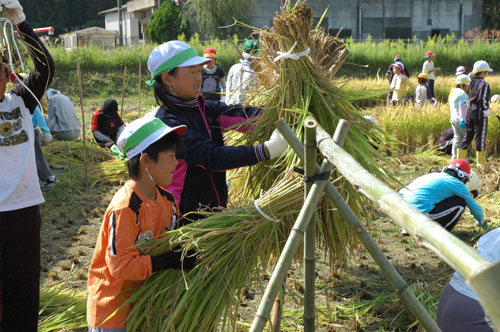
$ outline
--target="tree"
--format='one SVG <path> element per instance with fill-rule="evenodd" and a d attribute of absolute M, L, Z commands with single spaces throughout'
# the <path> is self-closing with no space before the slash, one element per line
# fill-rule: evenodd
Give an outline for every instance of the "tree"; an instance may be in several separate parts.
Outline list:
<path fill-rule="evenodd" d="M 245 35 L 249 33 L 249 29 L 237 25 L 233 25 L 235 19 L 240 22 L 249 23 L 252 5 L 254 0 L 186 0 L 184 5 L 190 15 L 194 16 L 199 26 L 201 32 L 205 35 L 207 39 L 218 37 L 219 38 L 226 39 L 227 34 L 238 34 Z M 220 27 L 231 26 L 231 27 L 221 29 Z"/>
<path fill-rule="evenodd" d="M 500 29 L 500 3 L 496 0 L 483 0 L 483 29 Z"/>
<path fill-rule="evenodd" d="M 156 43 L 163 43 L 168 41 L 177 39 L 177 36 L 183 33 L 188 40 L 191 36 L 191 31 L 189 22 L 183 13 L 180 7 L 172 1 L 164 1 L 161 5 L 159 9 L 152 15 L 151 19 L 146 28 L 145 33 L 146 38 Z"/>

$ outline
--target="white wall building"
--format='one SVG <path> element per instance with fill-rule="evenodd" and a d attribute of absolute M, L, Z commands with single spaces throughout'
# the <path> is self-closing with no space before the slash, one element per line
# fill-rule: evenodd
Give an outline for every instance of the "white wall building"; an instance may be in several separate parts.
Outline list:
<path fill-rule="evenodd" d="M 128 11 L 127 4 L 121 6 L 120 11 L 119 12 L 117 7 L 99 12 L 98 15 L 104 15 L 105 19 L 105 29 L 111 31 L 116 32 L 117 38 L 117 45 L 129 45 L 143 43 L 144 41 L 144 29 L 140 22 L 132 13 Z M 121 44 L 120 42 L 120 13 L 121 15 Z"/>

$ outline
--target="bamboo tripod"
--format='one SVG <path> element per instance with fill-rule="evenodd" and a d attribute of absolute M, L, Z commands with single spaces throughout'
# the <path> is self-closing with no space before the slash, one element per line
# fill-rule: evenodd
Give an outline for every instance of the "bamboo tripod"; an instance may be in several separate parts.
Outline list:
<path fill-rule="evenodd" d="M 409 231 L 419 244 L 431 250 L 458 272 L 470 283 L 493 322 L 496 326 L 500 326 L 500 288 L 497 277 L 500 273 L 500 263 L 493 264 L 484 259 L 469 246 L 404 201 L 400 195 L 369 173 L 341 148 L 348 131 L 349 124 L 341 119 L 338 125 L 333 139 L 319 126 L 314 118 L 310 117 L 305 122 L 305 148 L 284 120 L 277 121 L 276 126 L 300 159 L 305 161 L 305 174 L 320 174 L 331 171 L 335 166 L 349 182 L 358 187 L 362 193 L 374 202 L 399 225 Z M 258 332 L 263 330 L 269 317 L 270 309 L 291 264 L 292 258 L 305 233 L 306 238 L 313 235 L 309 225 L 323 190 L 335 204 L 349 225 L 378 265 L 405 307 L 422 325 L 426 331 L 441 331 L 438 326 L 412 292 L 402 277 L 395 269 L 332 183 L 326 179 L 316 179 L 308 191 L 306 198 L 267 287 L 252 324 L 250 332 Z M 314 256 L 312 260 L 313 264 L 308 263 L 311 259 L 310 253 L 311 245 L 305 242 L 305 259 L 304 330 L 307 332 L 314 331 Z M 317 146 L 326 158 L 320 167 L 316 166 L 314 159 L 309 157 Z M 310 142 L 314 136 L 317 142 Z"/>

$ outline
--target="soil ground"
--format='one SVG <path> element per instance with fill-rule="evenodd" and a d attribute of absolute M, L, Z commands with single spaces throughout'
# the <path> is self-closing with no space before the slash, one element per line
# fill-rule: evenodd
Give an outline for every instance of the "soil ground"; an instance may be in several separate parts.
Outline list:
<path fill-rule="evenodd" d="M 113 195 L 126 178 L 125 167 L 94 146 L 90 149 L 88 182 L 85 186 L 83 161 L 81 157 L 81 143 L 54 142 L 43 148 L 50 165 L 68 165 L 65 170 L 54 170 L 61 183 L 44 193 L 46 201 L 41 207 L 43 221 L 42 234 L 42 288 L 61 283 L 66 287 L 83 291 L 86 286 L 87 272 L 104 212 Z M 378 267 L 364 248 L 356 252 L 349 267 L 344 271 L 332 273 L 329 268 L 323 251 L 318 247 L 317 256 L 317 331 L 416 331 L 419 327 L 410 327 L 414 320 L 408 316 Z M 417 245 L 412 238 L 400 234 L 400 227 L 383 214 L 376 212 L 369 228 L 373 237 L 394 266 L 421 299 L 428 299 L 427 307 L 434 311 L 440 293 L 453 271 L 432 252 Z M 302 266 L 294 264 L 288 277 L 282 326 L 282 331 L 301 331 L 303 284 Z M 395 166 L 390 171 L 397 174 L 401 183 L 406 184 L 416 177 L 431 170 L 439 170 L 449 159 L 445 155 L 424 154 L 417 156 L 391 157 Z M 490 229 L 498 226 L 496 218 L 498 212 L 496 195 L 483 193 L 496 193 L 499 183 L 499 160 L 491 156 L 490 167 L 480 173 L 484 182 L 482 196 L 479 200 L 493 221 Z M 248 289 L 242 302 L 240 313 L 240 330 L 247 331 L 258 306 L 263 289 Z M 476 228 L 472 217 L 468 212 L 453 233 L 471 246 L 485 230 Z M 134 118 L 135 114 L 129 111 L 124 117 Z M 93 110 L 88 110 L 87 119 Z"/>

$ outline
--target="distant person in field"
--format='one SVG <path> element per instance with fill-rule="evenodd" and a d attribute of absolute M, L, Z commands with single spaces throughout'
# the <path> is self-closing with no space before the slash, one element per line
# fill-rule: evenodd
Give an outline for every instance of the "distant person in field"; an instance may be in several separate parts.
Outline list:
<path fill-rule="evenodd" d="M 211 60 L 211 61 L 206 64 L 202 66 L 202 84 L 201 95 L 210 100 L 214 100 L 218 101 L 221 100 L 221 93 L 225 90 L 226 86 L 225 81 L 226 81 L 224 71 L 216 65 L 216 50 L 213 48 L 207 48 L 204 52 L 204 57 Z"/>
<path fill-rule="evenodd" d="M 442 69 L 438 67 L 434 67 L 434 60 L 435 54 L 431 51 L 429 51 L 425 54 L 424 59 L 426 59 L 423 64 L 422 71 L 422 73 L 424 73 L 428 75 L 428 84 L 429 90 L 428 99 L 435 98 L 435 93 L 434 89 L 435 83 L 435 73 L 440 71 Z"/>
<path fill-rule="evenodd" d="M 453 130 L 452 128 L 448 128 L 441 134 L 439 139 L 438 140 L 438 147 L 443 153 L 451 155 L 452 153 L 453 141 L 454 133 L 453 135 Z"/>
<path fill-rule="evenodd" d="M 385 74 L 386 79 L 388 79 L 389 85 L 391 84 L 394 74 L 393 69 L 394 63 L 398 62 L 402 62 L 402 59 L 400 55 L 396 55 L 393 59 L 393 63 L 390 64 Z M 389 90 L 388 93 L 387 98 L 387 102 L 388 102 L 392 100 L 392 90 Z M 409 78 L 410 76 L 409 72 L 408 71 L 406 67 L 401 73 Z"/>
<path fill-rule="evenodd" d="M 75 140 L 80 136 L 81 130 L 81 124 L 78 118 L 73 104 L 69 98 L 61 93 L 60 91 L 52 89 L 48 89 L 46 93 L 48 101 L 48 117 L 47 124 L 53 136 L 56 140 Z"/>
<path fill-rule="evenodd" d="M 248 92 L 254 83 L 255 74 L 250 64 L 253 59 L 255 59 L 258 52 L 258 43 L 253 40 L 247 40 L 244 45 L 243 59 L 240 59 L 238 63 L 232 66 L 229 71 L 227 81 L 227 95 L 226 104 L 240 104 L 244 102 Z"/>
<path fill-rule="evenodd" d="M 53 79 L 55 64 L 49 52 L 27 21 L 21 5 L 17 0 L 0 0 L 1 16 L 10 20 L 18 34 L 18 41 L 23 43 L 27 51 L 26 56 L 31 58 L 34 67 L 24 81 L 16 80 L 10 90 L 6 91 L 11 69 L 7 64 L 0 62 L 0 247 L 0 332 L 36 332 L 38 328 L 40 277 L 41 216 L 39 207 L 44 201 L 37 175 L 34 147 L 35 137 L 32 116 L 40 100 Z"/>
<path fill-rule="evenodd" d="M 407 97 L 407 91 L 410 87 L 414 89 L 416 88 L 416 85 L 406 76 L 402 74 L 404 68 L 404 64 L 400 62 L 396 62 L 393 66 L 394 75 L 390 86 L 390 90 L 393 91 L 392 100 L 392 105 L 395 106 L 405 104 L 409 102 L 414 98 L 411 97 Z"/>
<path fill-rule="evenodd" d="M 174 182 L 167 188 L 178 201 L 182 215 L 207 207 L 214 209 L 227 206 L 228 198 L 228 190 L 226 178 L 226 170 L 252 165 L 278 157 L 285 152 L 288 145 L 283 137 L 276 130 L 267 141 L 256 145 L 225 146 L 223 131 L 234 130 L 245 132 L 252 129 L 253 123 L 247 121 L 260 115 L 261 109 L 254 107 L 245 107 L 240 104 L 230 105 L 220 102 L 207 100 L 200 95 L 202 66 L 211 60 L 198 56 L 189 45 L 181 41 L 170 41 L 156 47 L 151 53 L 148 59 L 148 67 L 152 78 L 147 83 L 154 86 L 155 98 L 161 105 L 155 115 L 170 126 L 186 125 L 187 129 L 183 136 L 184 148 L 177 156 L 179 163 L 174 174 Z M 182 220 L 186 223 L 203 217 L 203 215 L 192 213 Z M 181 56 L 184 62 L 177 61 Z"/>
<path fill-rule="evenodd" d="M 455 77 L 456 76 L 464 75 L 468 74 L 466 72 L 466 68 L 463 66 L 458 66 L 456 69 Z"/>
<path fill-rule="evenodd" d="M 145 252 L 150 247 L 143 242 L 156 239 L 160 234 L 177 228 L 179 216 L 178 208 L 173 195 L 164 189 L 171 184 L 173 173 L 177 164 L 176 151 L 180 150 L 182 144 L 180 136 L 186 130 L 185 126 L 170 127 L 157 118 L 139 118 L 128 125 L 118 139 L 117 145 L 127 163 L 129 179 L 115 194 L 106 211 L 89 268 L 88 281 L 87 319 L 89 332 L 126 332 L 127 315 L 130 305 L 119 311 L 113 317 L 108 319 L 132 294 L 128 289 L 149 277 L 155 272 L 167 269 L 193 269 L 197 257 L 190 255 L 182 256 L 182 252 L 170 251 L 153 257 Z"/>
<path fill-rule="evenodd" d="M 116 100 L 112 99 L 107 99 L 97 111 L 93 114 L 92 121 L 92 133 L 99 146 L 109 148 L 114 145 L 121 132 L 125 128 L 125 124 L 118 113 L 118 104 Z"/>
<path fill-rule="evenodd" d="M 465 211 L 465 207 L 468 207 L 472 215 L 475 217 L 477 226 L 482 227 L 490 219 L 485 219 L 483 211 L 474 199 L 471 192 L 479 189 L 481 182 L 478 176 L 472 172 L 469 163 L 462 159 L 456 159 L 451 161 L 449 165 L 444 167 L 442 171 L 430 173 L 419 177 L 399 191 L 405 200 L 431 219 L 437 222 L 448 231 L 452 231 Z M 404 230 L 402 234 L 407 234 Z"/>
<path fill-rule="evenodd" d="M 446 285 L 441 295 L 437 310 L 437 322 L 442 332 L 492 332 L 497 331 L 494 326 L 491 320 L 487 315 L 481 305 L 477 296 L 466 280 L 456 271 L 450 280 Z M 500 227 L 481 236 L 478 241 L 476 251 L 484 258 L 492 263 L 500 262 Z"/>
<path fill-rule="evenodd" d="M 455 81 L 456 85 L 452 90 L 449 97 L 450 118 L 453 131 L 452 159 L 458 158 L 457 151 L 466 133 L 466 122 L 468 99 L 468 93 L 470 86 L 470 81 L 468 75 L 462 74 L 457 76 Z"/>
<path fill-rule="evenodd" d="M 494 115 L 490 110 L 490 99 L 491 93 L 489 84 L 485 80 L 489 72 L 493 71 L 486 61 L 481 60 L 474 63 L 473 70 L 474 75 L 470 85 L 471 94 L 467 111 L 466 124 L 466 134 L 461 143 L 460 147 L 457 151 L 458 158 L 466 159 L 468 148 L 474 138 L 476 142 L 476 161 L 479 166 L 486 164 L 486 153 L 485 149 L 488 121 L 488 116 Z"/>
<path fill-rule="evenodd" d="M 42 191 L 48 190 L 59 182 L 51 169 L 43 153 L 42 146 L 42 140 L 44 143 L 48 143 L 52 141 L 52 136 L 41 111 L 38 105 L 33 115 L 32 119 L 33 127 L 34 127 L 35 141 L 34 147 L 35 153 L 35 158 L 37 169 L 37 173 L 40 180 L 42 182 L 41 187 Z M 39 133 L 41 129 L 43 136 Z"/>
<path fill-rule="evenodd" d="M 420 73 L 417 78 L 418 82 L 418 84 L 416 88 L 415 89 L 415 105 L 420 107 L 424 105 L 428 100 L 428 90 L 427 86 L 428 80 L 428 75 L 424 73 Z"/>

